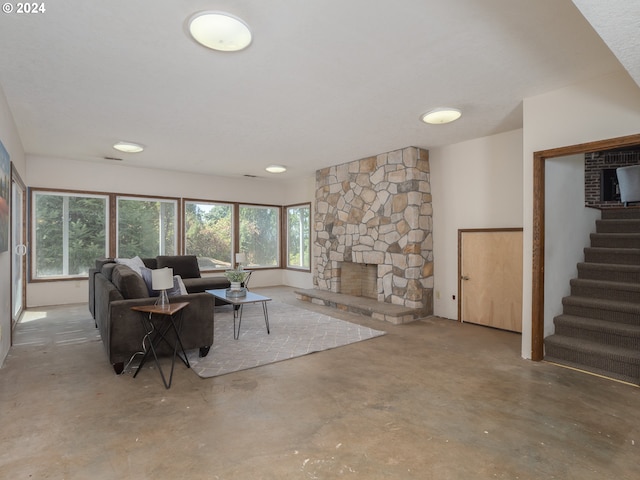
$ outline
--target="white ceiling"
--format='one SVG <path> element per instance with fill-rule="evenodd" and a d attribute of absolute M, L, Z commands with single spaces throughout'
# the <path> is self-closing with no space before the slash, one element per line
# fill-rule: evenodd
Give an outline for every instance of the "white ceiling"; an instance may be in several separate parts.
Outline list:
<path fill-rule="evenodd" d="M 625 68 L 640 86 L 638 3 L 625 0 L 574 0 L 612 49 L 615 56 L 571 0 L 304 0 L 181 0 L 113 0 L 105 1 L 68 0 L 44 2 L 46 13 L 0 15 L 0 80 L 27 154 L 105 162 L 104 157 L 122 157 L 122 164 L 231 176 L 251 175 L 289 179 L 312 174 L 314 170 L 409 146 L 432 148 L 522 127 L 522 99 Z M 185 22 L 195 11 L 222 10 L 243 18 L 255 34 L 250 48 L 238 53 L 221 53 L 205 49 L 186 36 Z M 440 105 L 461 108 L 464 116 L 452 125 L 427 126 L 418 120 L 421 114 Z M 117 140 L 131 140 L 148 146 L 142 154 L 122 154 L 110 148 Z M 277 177 L 263 171 L 271 163 L 287 165 L 289 172 Z M 622 41 L 616 25 L 632 26 Z"/>

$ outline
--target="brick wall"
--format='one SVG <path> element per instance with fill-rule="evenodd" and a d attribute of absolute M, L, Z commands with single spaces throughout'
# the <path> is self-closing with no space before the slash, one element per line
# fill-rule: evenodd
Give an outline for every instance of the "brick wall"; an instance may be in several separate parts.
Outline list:
<path fill-rule="evenodd" d="M 593 207 L 603 207 L 620 206 L 619 195 L 612 200 L 606 201 L 601 198 L 601 190 L 604 170 L 615 170 L 615 168 L 631 165 L 640 164 L 640 150 L 638 151 L 598 152 L 585 154 L 585 205 Z"/>

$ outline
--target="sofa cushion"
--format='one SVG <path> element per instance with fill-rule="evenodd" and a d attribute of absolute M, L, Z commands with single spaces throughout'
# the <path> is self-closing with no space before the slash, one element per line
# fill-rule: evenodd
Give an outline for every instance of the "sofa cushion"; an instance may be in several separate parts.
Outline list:
<path fill-rule="evenodd" d="M 142 258 L 144 265 L 148 268 L 153 270 L 158 268 L 157 265 L 157 261 L 155 257 L 151 257 L 149 258 Z"/>
<path fill-rule="evenodd" d="M 191 278 L 199 278 L 201 277 L 196 255 L 176 255 L 174 256 L 157 256 L 157 268 L 166 268 L 164 267 L 172 268 L 174 275 L 179 275 L 182 279 Z"/>
<path fill-rule="evenodd" d="M 120 292 L 125 299 L 148 298 L 149 296 L 147 288 L 142 276 L 133 271 L 130 267 L 122 264 L 118 264 L 113 268 L 112 277 L 112 281 L 114 285 Z"/>
<path fill-rule="evenodd" d="M 183 278 L 183 281 L 188 293 L 197 293 L 204 292 L 207 290 L 229 288 L 231 282 L 223 276 L 206 276 L 208 277 L 194 278 Z"/>

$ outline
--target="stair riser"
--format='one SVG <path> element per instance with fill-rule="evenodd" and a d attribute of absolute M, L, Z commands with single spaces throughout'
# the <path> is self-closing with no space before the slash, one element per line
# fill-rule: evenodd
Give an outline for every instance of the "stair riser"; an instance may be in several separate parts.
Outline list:
<path fill-rule="evenodd" d="M 612 289 L 610 288 L 602 288 L 580 285 L 571 285 L 571 295 L 575 296 L 584 297 L 596 298 L 636 303 L 640 303 L 640 292 L 634 291 Z"/>
<path fill-rule="evenodd" d="M 635 208 L 622 208 L 610 209 L 602 210 L 601 218 L 604 220 L 615 219 L 640 219 L 640 208 Z"/>
<path fill-rule="evenodd" d="M 555 334 L 575 338 L 597 342 L 601 344 L 633 349 L 640 350 L 640 338 L 636 337 L 631 337 L 601 330 L 594 330 L 581 328 L 574 325 L 567 325 L 557 322 L 555 329 Z"/>
<path fill-rule="evenodd" d="M 601 320 L 632 325 L 636 325 L 640 326 L 640 315 L 632 313 L 596 308 L 588 307 L 577 305 L 571 305 L 563 304 L 563 313 L 567 315 L 579 316 Z"/>
<path fill-rule="evenodd" d="M 597 220 L 596 223 L 596 233 L 640 233 L 640 220 Z"/>
<path fill-rule="evenodd" d="M 640 248 L 640 236 L 630 235 L 632 234 L 616 237 L 608 235 L 592 234 L 590 238 L 591 240 L 591 247 L 602 248 Z"/>
<path fill-rule="evenodd" d="M 596 270 L 578 266 L 578 278 L 583 279 L 597 280 L 630 283 L 640 283 L 640 270 L 638 271 L 608 270 Z"/>
<path fill-rule="evenodd" d="M 546 350 L 545 359 L 570 366 L 577 366 L 582 369 L 600 374 L 604 371 L 608 376 L 632 383 L 636 384 L 640 383 L 640 366 L 604 356 L 591 352 L 586 352 L 569 349 L 552 345 L 546 345 Z"/>
<path fill-rule="evenodd" d="M 640 265 L 640 253 L 625 253 L 601 251 L 595 251 L 588 248 L 584 249 L 585 258 L 585 262 L 617 264 L 626 265 Z"/>

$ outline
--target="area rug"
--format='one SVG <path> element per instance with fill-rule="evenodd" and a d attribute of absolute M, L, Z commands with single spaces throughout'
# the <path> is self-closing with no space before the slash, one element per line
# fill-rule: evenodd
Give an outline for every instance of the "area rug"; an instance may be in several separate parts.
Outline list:
<path fill-rule="evenodd" d="M 216 307 L 214 326 L 214 344 L 206 357 L 200 358 L 197 350 L 187 352 L 189 361 L 194 372 L 200 377 L 209 378 L 294 358 L 321 351 L 338 347 L 384 335 L 386 332 L 376 330 L 276 301 L 267 302 L 270 334 L 267 333 L 261 304 L 248 304 L 244 306 L 241 328 L 238 340 L 233 339 L 233 311 L 231 306 Z"/>

